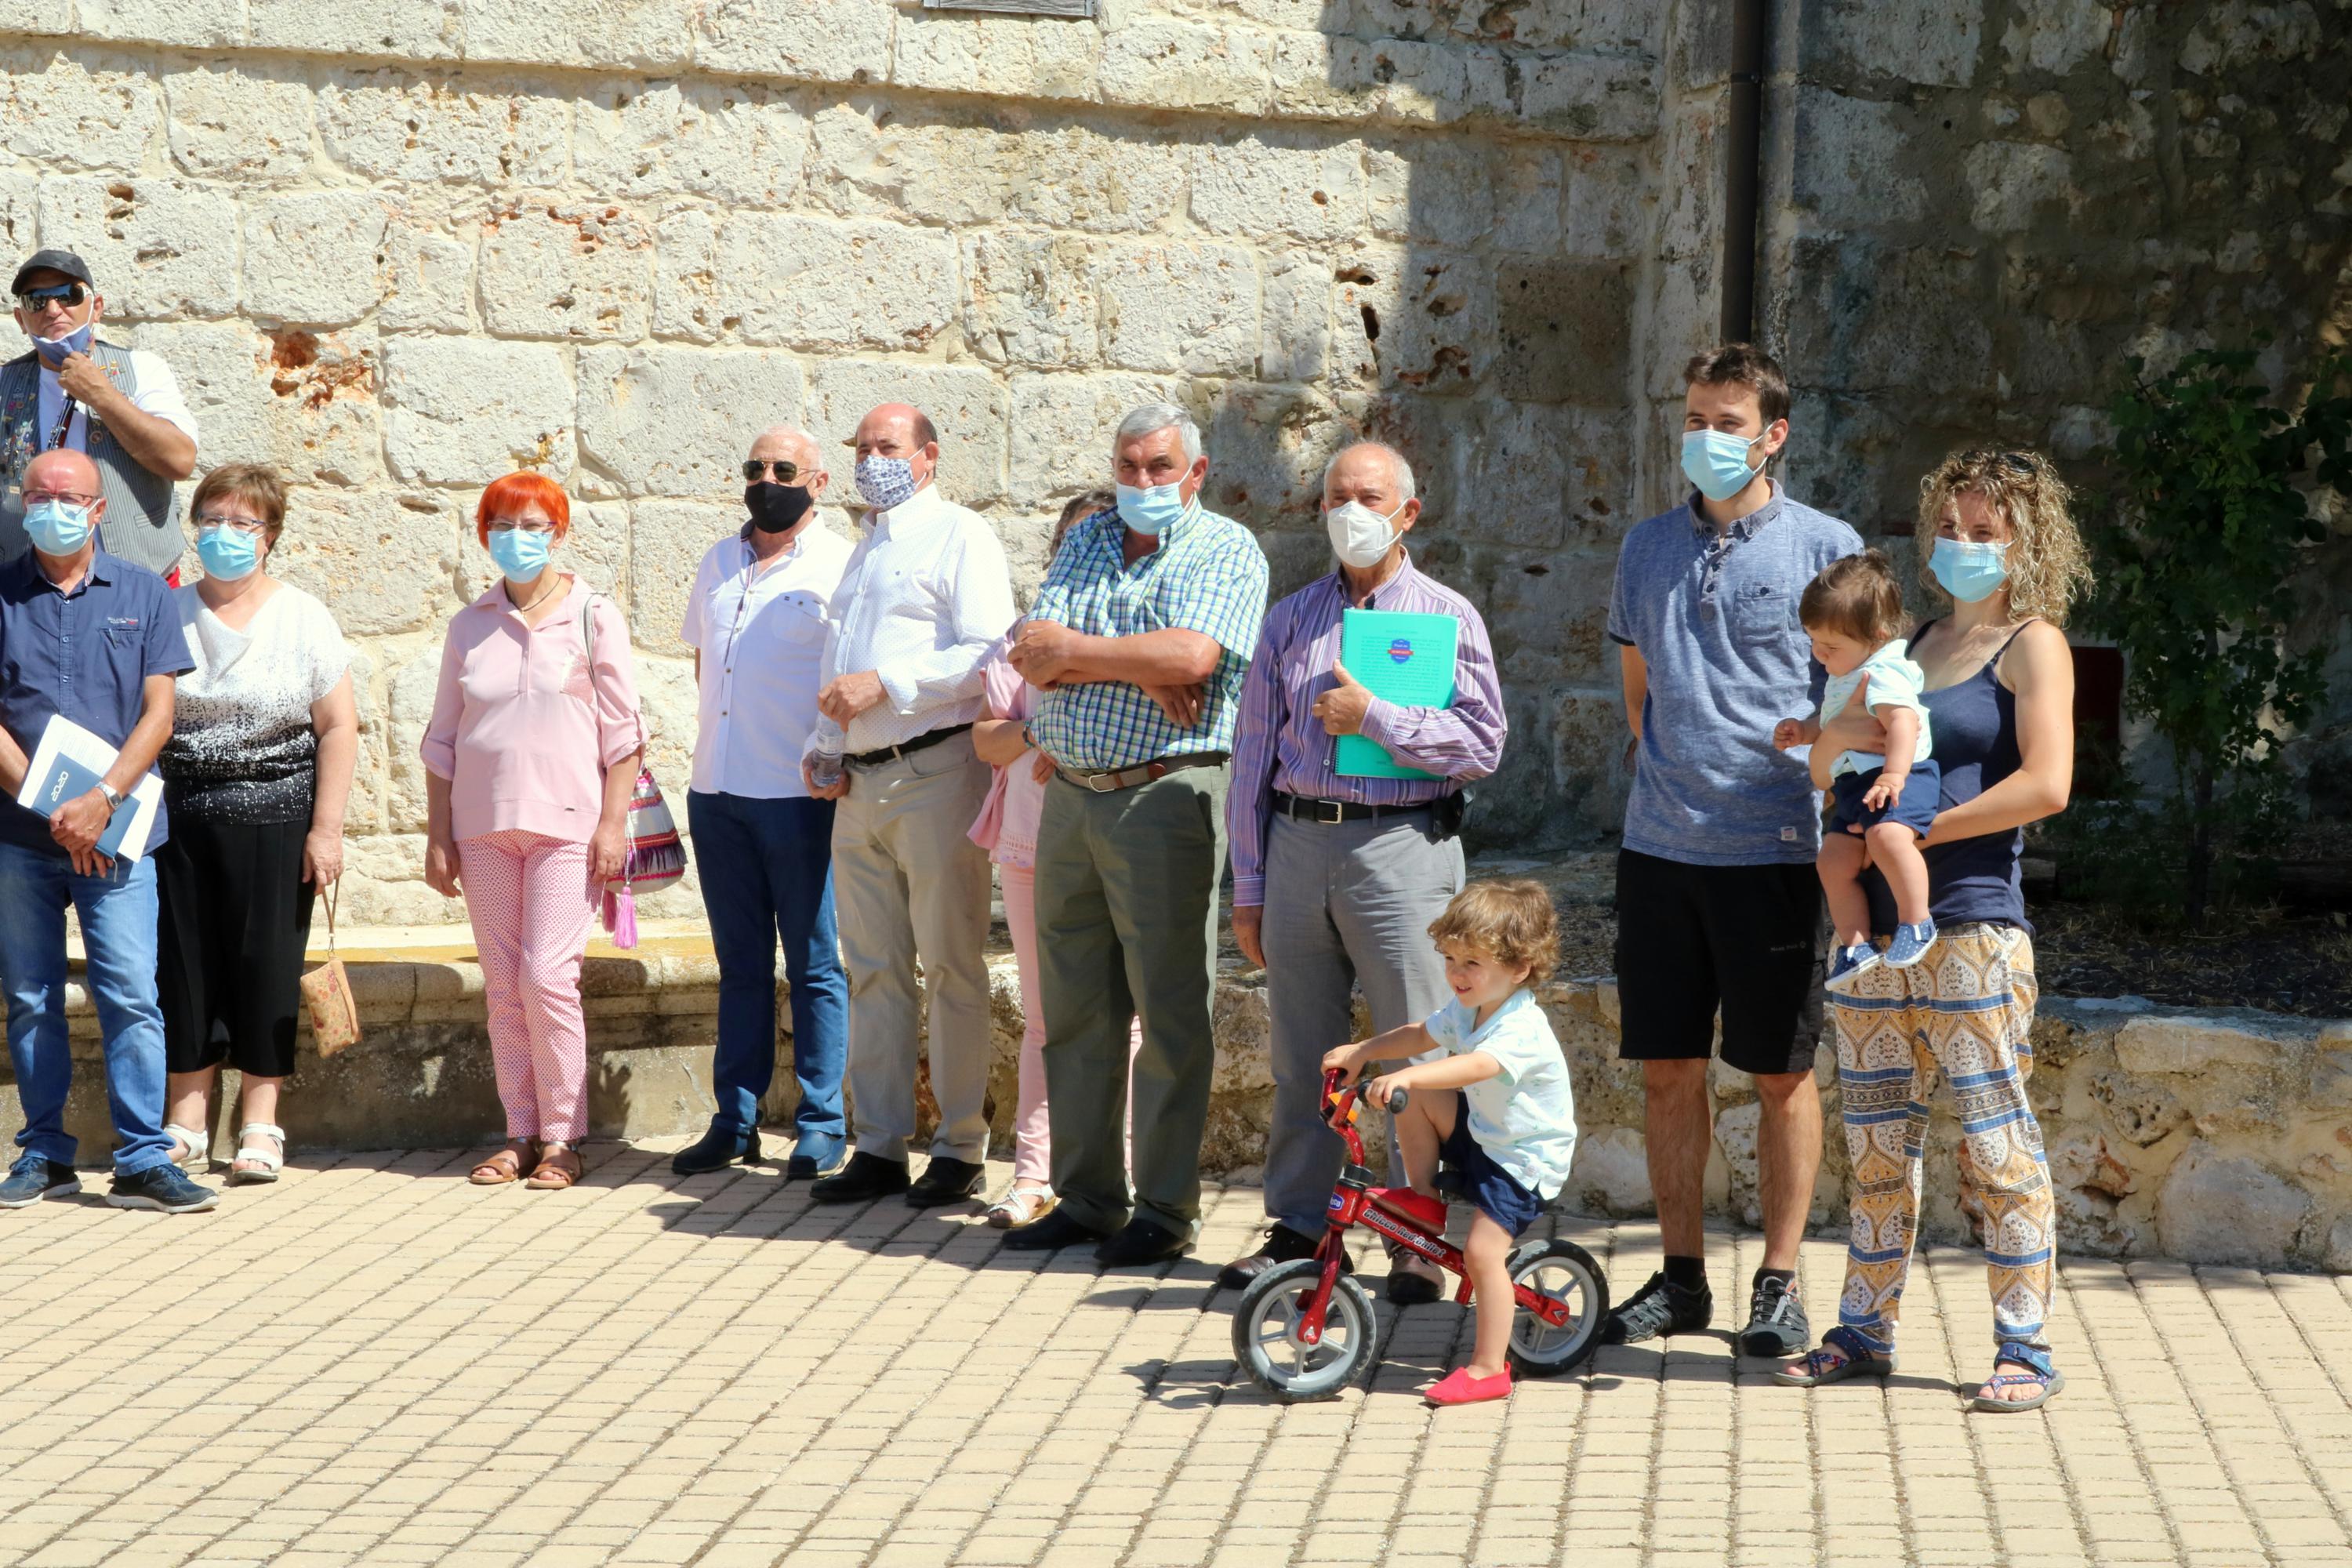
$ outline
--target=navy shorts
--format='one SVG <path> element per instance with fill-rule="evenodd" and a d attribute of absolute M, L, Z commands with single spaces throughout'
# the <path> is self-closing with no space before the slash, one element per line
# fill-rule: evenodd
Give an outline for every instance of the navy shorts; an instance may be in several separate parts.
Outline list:
<path fill-rule="evenodd" d="M 1889 820 L 1910 827 L 1921 837 L 1927 837 L 1939 810 L 1941 791 L 1940 768 L 1932 759 L 1916 763 L 1908 773 L 1901 798 L 1893 807 L 1880 810 L 1865 809 L 1864 797 L 1879 778 L 1883 769 L 1840 775 L 1833 783 L 1834 805 L 1830 826 L 1831 832 L 1843 832 L 1857 823 L 1866 828 Z"/>
<path fill-rule="evenodd" d="M 1470 1131 L 1466 1097 L 1456 1089 L 1455 1119 L 1452 1131 L 1441 1146 L 1441 1163 L 1453 1165 L 1462 1173 L 1465 1195 L 1473 1205 L 1517 1239 L 1538 1218 L 1547 1202 L 1525 1187 L 1487 1153 Z"/>

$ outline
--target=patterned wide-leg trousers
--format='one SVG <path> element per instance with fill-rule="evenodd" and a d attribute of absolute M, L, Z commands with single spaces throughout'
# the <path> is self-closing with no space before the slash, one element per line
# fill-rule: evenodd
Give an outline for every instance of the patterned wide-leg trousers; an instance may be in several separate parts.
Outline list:
<path fill-rule="evenodd" d="M 1963 1205 L 1978 1222 L 1985 1243 L 1996 1341 L 2042 1345 L 2053 1288 L 2054 1209 L 2042 1134 L 2025 1093 L 2032 1063 L 2030 1032 L 2036 995 L 2031 937 L 2014 927 L 1965 923 L 1944 932 L 1915 968 L 1871 970 L 1850 996 L 1832 996 L 1845 1134 L 1853 1183 L 1851 1241 L 1839 1320 L 1884 1354 L 1891 1352 L 1917 1224 L 1930 1102 L 1939 1077 L 1950 1084 L 1963 1133 L 1959 1162 Z"/>
<path fill-rule="evenodd" d="M 463 886 L 482 971 L 495 1076 L 511 1139 L 538 1138 L 577 1144 L 588 1132 L 584 1019 L 579 985 L 583 958 L 601 906 L 601 889 L 590 882 L 588 845 L 514 829 L 467 838 L 458 843 Z"/>

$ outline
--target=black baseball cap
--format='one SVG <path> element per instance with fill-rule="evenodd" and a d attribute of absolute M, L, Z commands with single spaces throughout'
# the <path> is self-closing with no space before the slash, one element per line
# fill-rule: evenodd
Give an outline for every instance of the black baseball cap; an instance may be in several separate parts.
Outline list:
<path fill-rule="evenodd" d="M 12 283 L 11 293 L 23 293 L 28 276 L 36 271 L 49 270 L 60 273 L 93 288 L 95 283 L 86 264 L 79 255 L 71 251 L 58 248 L 46 248 L 36 252 L 19 267 Z"/>

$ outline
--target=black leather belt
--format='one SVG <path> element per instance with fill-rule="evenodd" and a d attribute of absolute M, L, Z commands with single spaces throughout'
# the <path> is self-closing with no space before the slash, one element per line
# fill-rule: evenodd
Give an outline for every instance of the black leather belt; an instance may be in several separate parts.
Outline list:
<path fill-rule="evenodd" d="M 898 744 L 847 756 L 845 761 L 856 765 L 869 767 L 927 749 L 972 729 L 972 723 L 966 722 L 925 732 Z"/>
<path fill-rule="evenodd" d="M 1075 786 L 1097 794 L 1113 793 L 1152 782 L 1171 773 L 1194 768 L 1222 765 L 1229 759 L 1229 752 L 1218 751 L 1163 756 L 1126 769 L 1085 771 L 1056 767 L 1061 777 Z"/>
<path fill-rule="evenodd" d="M 1434 803 L 1427 802 L 1396 805 L 1377 805 L 1310 799 L 1276 792 L 1274 795 L 1274 808 L 1277 813 L 1297 819 L 1328 825 L 1430 812 Z"/>

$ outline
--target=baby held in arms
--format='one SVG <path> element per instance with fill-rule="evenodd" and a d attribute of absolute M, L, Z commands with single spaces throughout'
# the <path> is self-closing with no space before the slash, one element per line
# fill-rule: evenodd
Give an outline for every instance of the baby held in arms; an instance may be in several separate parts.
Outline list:
<path fill-rule="evenodd" d="M 1774 727 L 1773 742 L 1780 750 L 1814 743 L 1827 723 L 1856 700 L 1885 727 L 1885 755 L 1845 750 L 1830 766 L 1834 808 L 1817 861 L 1838 945 L 1825 985 L 1832 993 L 1849 994 L 1860 976 L 1881 964 L 1904 969 L 1917 963 L 1934 940 L 1927 866 L 1920 846 L 1937 813 L 1941 784 L 1922 692 L 1924 675 L 1898 634 L 1904 616 L 1902 593 L 1885 553 L 1873 549 L 1832 563 L 1808 585 L 1800 602 L 1800 618 L 1829 678 L 1817 718 L 1782 720 Z M 1860 878 L 1872 864 L 1879 869 L 1894 896 L 1899 924 L 1883 956 L 1872 942 L 1868 900 Z"/>

